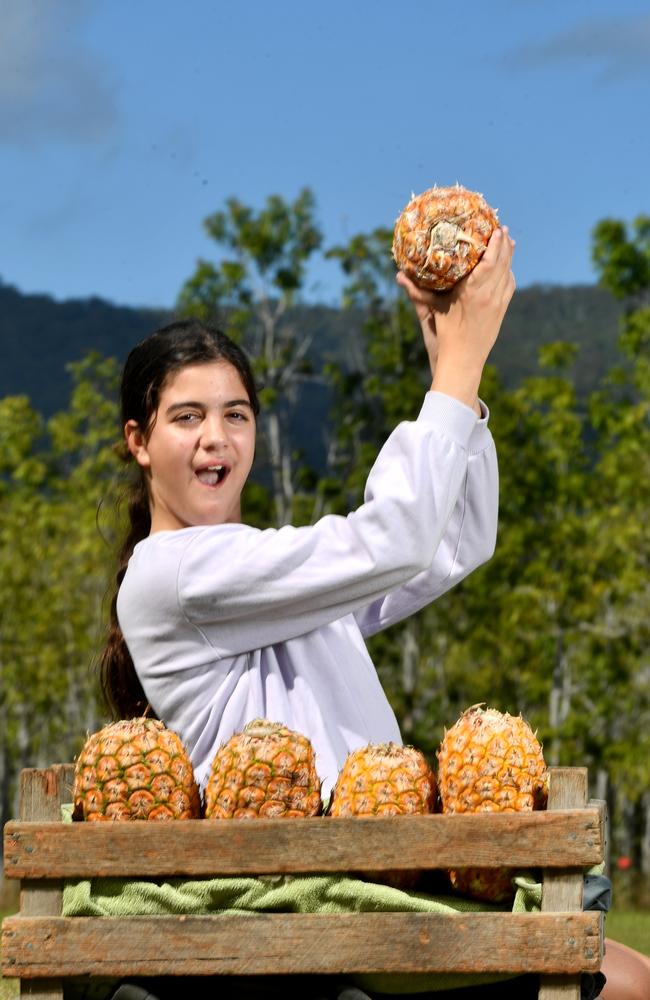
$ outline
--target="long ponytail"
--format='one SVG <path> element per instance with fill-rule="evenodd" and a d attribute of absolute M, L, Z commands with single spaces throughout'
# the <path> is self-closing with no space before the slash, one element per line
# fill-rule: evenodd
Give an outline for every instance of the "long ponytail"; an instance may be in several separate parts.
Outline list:
<path fill-rule="evenodd" d="M 155 332 L 135 347 L 128 356 L 122 376 L 121 391 L 121 425 L 134 420 L 146 437 L 150 434 L 157 410 L 160 394 L 168 379 L 186 366 L 221 361 L 231 364 L 237 371 L 247 392 L 255 417 L 259 412 L 259 403 L 254 378 L 246 355 L 238 345 L 217 328 L 196 320 L 175 322 Z M 142 469 L 125 497 L 128 507 L 128 529 L 119 553 L 115 592 L 112 597 L 107 641 L 99 660 L 100 685 L 107 706 L 116 718 L 127 718 L 145 714 L 148 702 L 120 627 L 117 615 L 117 596 L 135 545 L 150 534 L 151 518 L 146 478 Z M 125 450 L 124 458 L 133 463 L 133 457 Z"/>
<path fill-rule="evenodd" d="M 107 707 L 115 719 L 124 719 L 144 715 L 148 703 L 119 624 L 117 613 L 117 596 L 131 556 L 137 543 L 147 537 L 150 531 L 151 519 L 148 498 L 144 481 L 141 475 L 138 482 L 131 487 L 127 497 L 129 525 L 128 530 L 118 554 L 118 564 L 115 589 L 111 600 L 109 626 L 107 640 L 99 661 L 99 677 L 101 690 Z"/>

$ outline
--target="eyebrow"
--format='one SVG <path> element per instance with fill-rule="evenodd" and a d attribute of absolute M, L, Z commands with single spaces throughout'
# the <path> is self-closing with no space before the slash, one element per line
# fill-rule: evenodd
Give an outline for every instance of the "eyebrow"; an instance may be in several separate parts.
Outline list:
<path fill-rule="evenodd" d="M 189 408 L 204 409 L 205 403 L 190 400 L 172 404 L 165 410 L 166 414 L 170 414 L 177 411 Z M 226 401 L 223 405 L 223 409 L 230 408 L 236 406 L 245 406 L 252 410 L 252 405 L 248 399 L 243 398 Z"/>

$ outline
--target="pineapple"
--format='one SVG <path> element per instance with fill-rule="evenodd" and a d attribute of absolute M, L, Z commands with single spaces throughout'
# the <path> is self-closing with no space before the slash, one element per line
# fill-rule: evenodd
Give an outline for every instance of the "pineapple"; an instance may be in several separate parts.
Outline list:
<path fill-rule="evenodd" d="M 393 256 L 399 268 L 418 285 L 426 289 L 437 291 L 446 291 L 473 269 L 480 259 L 493 231 L 499 225 L 497 214 L 486 202 L 481 194 L 469 191 L 457 184 L 453 187 L 434 187 L 417 196 L 413 196 L 396 221 L 392 248 Z"/>
<path fill-rule="evenodd" d="M 546 808 L 548 777 L 540 743 L 524 718 L 477 705 L 467 710 L 445 735 L 438 751 L 438 777 L 443 813 L 510 812 L 529 811 Z M 506 868 L 492 869 L 467 868 L 449 871 L 452 884 L 459 891 L 482 900 L 503 902 L 513 898 L 511 870 Z"/>
<path fill-rule="evenodd" d="M 178 736 L 160 721 L 142 717 L 110 724 L 88 738 L 76 762 L 73 793 L 74 818 L 91 821 L 192 819 L 200 817 L 200 797 L 190 760 Z"/>
<path fill-rule="evenodd" d="M 434 812 L 436 796 L 436 783 L 434 775 L 422 753 L 414 747 L 389 744 L 371 744 L 358 749 L 349 754 L 338 777 L 332 796 L 330 811 L 332 817 L 422 814 Z M 418 880 L 419 872 L 406 870 L 391 872 L 366 872 L 363 877 L 376 881 L 381 881 L 398 888 L 412 888 Z"/>
<path fill-rule="evenodd" d="M 295 818 L 315 816 L 321 812 L 320 782 L 315 766 L 315 756 L 310 741 L 303 735 L 289 729 L 281 723 L 258 718 L 248 724 L 219 749 L 213 761 L 205 794 L 206 804 L 205 817 L 219 819 L 269 817 Z"/>

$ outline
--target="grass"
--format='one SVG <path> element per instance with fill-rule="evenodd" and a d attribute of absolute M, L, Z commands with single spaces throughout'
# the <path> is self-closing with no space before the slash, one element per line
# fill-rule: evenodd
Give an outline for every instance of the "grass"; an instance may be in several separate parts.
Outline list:
<path fill-rule="evenodd" d="M 0 1000 L 17 1000 L 20 993 L 18 980 L 10 979 L 0 976 Z M 11 914 L 12 910 L 0 910 L 0 921 Z"/>
<path fill-rule="evenodd" d="M 17 1000 L 20 994 L 19 989 L 19 984 L 17 980 L 0 977 L 0 1000 Z"/>
<path fill-rule="evenodd" d="M 0 881 L 0 890 L 4 890 L 1 895 L 0 902 L 0 924 L 5 917 L 10 915 L 16 911 L 18 904 L 18 895 L 16 890 L 12 893 L 7 892 L 5 888 Z M 0 976 L 0 1000 L 18 1000 L 20 992 L 19 987 L 19 981 L 15 979 L 8 979 Z"/>
<path fill-rule="evenodd" d="M 614 910 L 607 915 L 605 925 L 606 936 L 618 942 L 626 945 L 650 957 L 650 911 Z"/>

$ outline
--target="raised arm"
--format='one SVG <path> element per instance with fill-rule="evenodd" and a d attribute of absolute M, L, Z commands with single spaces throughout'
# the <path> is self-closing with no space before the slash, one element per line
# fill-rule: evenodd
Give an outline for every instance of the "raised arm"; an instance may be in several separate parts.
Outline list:
<path fill-rule="evenodd" d="M 486 415 L 477 425 L 470 439 L 465 479 L 443 536 L 430 564 L 421 572 L 401 586 L 356 612 L 355 616 L 362 634 L 369 636 L 390 626 L 412 615 L 452 588 L 492 556 L 496 542 L 498 511 L 498 467 L 494 442 L 488 429 Z"/>
<path fill-rule="evenodd" d="M 443 293 L 430 292 L 418 287 L 400 271 L 396 279 L 411 298 L 420 322 L 432 374 L 431 388 L 454 397 L 474 409 L 477 415 L 481 416 L 478 391 L 484 365 L 497 337 L 506 311 L 515 289 L 515 282 L 511 267 L 514 244 L 505 227 L 494 231 L 483 257 L 475 269 L 449 292 Z"/>
<path fill-rule="evenodd" d="M 450 589 L 491 556 L 495 547 L 498 512 L 498 470 L 494 443 L 487 427 L 487 413 L 483 414 L 477 395 L 480 375 L 516 285 L 510 267 L 514 243 L 505 230 L 495 233 L 481 265 L 450 294 L 442 295 L 422 291 L 400 272 L 398 279 L 414 303 L 420 321 L 432 371 L 432 387 L 449 394 L 472 406 L 481 418 L 470 439 L 466 477 L 443 537 L 429 566 L 401 587 L 357 612 L 355 616 L 364 635 L 370 635 L 411 615 Z"/>

